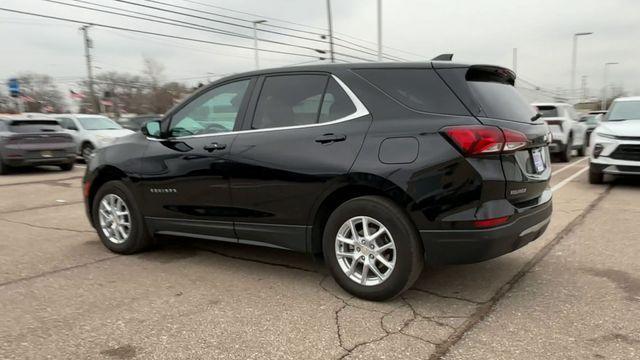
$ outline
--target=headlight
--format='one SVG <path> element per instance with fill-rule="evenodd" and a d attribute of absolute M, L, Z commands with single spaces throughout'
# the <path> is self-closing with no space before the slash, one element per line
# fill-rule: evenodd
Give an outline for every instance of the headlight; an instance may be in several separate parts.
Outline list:
<path fill-rule="evenodd" d="M 96 135 L 96 139 L 101 143 L 106 144 L 112 143 L 115 139 L 116 138 L 100 135 Z"/>

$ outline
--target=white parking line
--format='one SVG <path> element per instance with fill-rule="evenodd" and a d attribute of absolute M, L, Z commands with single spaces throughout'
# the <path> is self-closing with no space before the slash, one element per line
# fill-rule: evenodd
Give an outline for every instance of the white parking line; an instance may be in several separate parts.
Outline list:
<path fill-rule="evenodd" d="M 589 166 L 585 167 L 574 174 L 565 179 L 551 188 L 551 191 L 554 192 L 558 190 L 567 184 L 571 181 L 576 178 L 589 169 Z"/>
<path fill-rule="evenodd" d="M 552 175 L 556 175 L 579 163 L 581 162 L 589 159 L 589 157 L 585 157 L 585 158 L 578 160 L 572 163 L 566 165 L 558 170 L 552 171 Z"/>

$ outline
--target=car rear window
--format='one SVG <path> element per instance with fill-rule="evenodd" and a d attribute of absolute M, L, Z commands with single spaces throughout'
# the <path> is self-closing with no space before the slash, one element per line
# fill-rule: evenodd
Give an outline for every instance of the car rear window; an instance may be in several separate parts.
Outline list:
<path fill-rule="evenodd" d="M 469 113 L 464 106 L 439 76 L 431 69 L 420 69 L 395 68 L 391 69 L 359 69 L 353 70 L 358 74 L 372 84 L 397 101 L 410 108 L 419 111 L 425 112 L 458 115 L 468 115 Z"/>
<path fill-rule="evenodd" d="M 10 123 L 9 130 L 15 133 L 22 133 L 45 132 L 49 132 L 62 131 L 62 128 L 56 120 L 15 120 Z"/>
<path fill-rule="evenodd" d="M 465 76 L 469 88 L 474 99 L 485 115 L 492 118 L 522 122 L 530 122 L 535 113 L 533 109 L 514 86 L 515 76 L 511 71 L 502 68 L 489 66 L 471 66 Z"/>
<path fill-rule="evenodd" d="M 543 117 L 559 117 L 558 110 L 555 106 L 538 105 L 540 106 L 536 106 L 536 107 L 538 111 L 542 116 Z"/>

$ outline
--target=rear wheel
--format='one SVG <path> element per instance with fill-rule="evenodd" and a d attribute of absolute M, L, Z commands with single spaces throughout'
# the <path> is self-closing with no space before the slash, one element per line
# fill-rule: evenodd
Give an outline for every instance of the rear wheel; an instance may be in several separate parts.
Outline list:
<path fill-rule="evenodd" d="M 583 143 L 577 151 L 578 156 L 585 156 L 587 152 L 587 148 L 588 144 L 586 140 L 586 134 L 585 136 L 585 140 L 583 140 Z"/>
<path fill-rule="evenodd" d="M 415 227 L 401 209 L 388 199 L 377 196 L 366 196 L 347 201 L 336 209 L 329 218 L 324 230 L 323 249 L 325 260 L 335 280 L 345 290 L 361 298 L 378 301 L 392 298 L 402 293 L 416 281 L 424 266 L 424 251 Z"/>
<path fill-rule="evenodd" d="M 60 169 L 64 171 L 71 171 L 74 167 L 74 163 L 72 162 L 68 163 L 59 165 Z"/>
<path fill-rule="evenodd" d="M 561 152 L 559 156 L 561 161 L 564 162 L 569 162 L 571 158 L 572 149 L 573 145 L 573 138 L 571 134 L 568 138 L 567 143 L 564 147 L 562 152 Z"/>
<path fill-rule="evenodd" d="M 94 151 L 94 147 L 92 144 L 88 143 L 87 143 L 83 145 L 81 149 L 81 155 L 85 162 L 86 163 L 88 163 Z"/>
<path fill-rule="evenodd" d="M 4 163 L 0 157 L 0 175 L 3 175 L 8 173 L 9 171 L 8 166 L 5 164 Z"/>
<path fill-rule="evenodd" d="M 589 182 L 592 184 L 602 184 L 604 181 L 604 175 L 601 171 L 597 169 L 592 166 L 590 166 L 589 173 Z"/>
<path fill-rule="evenodd" d="M 153 239 L 149 234 L 144 222 L 143 217 L 133 199 L 133 195 L 121 181 L 111 181 L 104 184 L 97 192 L 92 205 L 92 217 L 99 236 L 103 244 L 109 249 L 114 252 L 124 254 L 129 254 L 141 251 L 147 248 L 153 244 Z"/>

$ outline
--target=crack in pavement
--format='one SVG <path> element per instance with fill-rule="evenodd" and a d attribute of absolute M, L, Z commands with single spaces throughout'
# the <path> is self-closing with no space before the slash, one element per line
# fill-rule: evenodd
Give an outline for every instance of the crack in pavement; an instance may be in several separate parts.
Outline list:
<path fill-rule="evenodd" d="M 18 209 L 10 210 L 0 211 L 0 215 L 9 214 L 27 211 L 45 209 L 49 208 L 65 206 L 74 205 L 78 204 L 83 203 L 82 199 L 81 201 L 71 201 L 63 203 L 59 203 L 51 205 L 45 205 L 37 206 L 29 208 Z"/>
<path fill-rule="evenodd" d="M 245 258 L 240 256 L 226 254 L 209 248 L 190 245 L 195 249 L 212 253 L 223 257 L 250 262 L 266 265 L 281 267 L 296 270 L 313 273 L 319 273 L 318 271 L 304 268 L 292 265 L 277 263 L 256 259 Z"/>
<path fill-rule="evenodd" d="M 38 274 L 21 278 L 15 279 L 0 283 L 0 287 L 2 287 L 31 280 L 44 277 L 50 275 L 59 273 L 87 266 L 103 262 L 117 258 L 122 255 L 113 255 L 108 257 L 107 257 L 86 263 L 79 264 L 63 268 L 56 269 Z"/>
<path fill-rule="evenodd" d="M 95 231 L 87 230 L 80 230 L 64 228 L 51 226 L 37 225 L 25 222 L 22 222 L 5 218 L 0 218 L 0 221 L 4 221 L 10 223 L 23 225 L 34 228 L 53 230 L 60 231 L 65 231 L 79 233 L 95 233 Z"/>
<path fill-rule="evenodd" d="M 449 295 L 440 294 L 436 292 L 419 288 L 414 287 L 409 289 L 414 291 L 421 292 L 438 297 L 446 299 L 452 299 L 467 302 L 478 305 L 482 304 L 485 302 L 474 301 L 476 300 L 471 300 L 466 298 Z"/>
<path fill-rule="evenodd" d="M 21 186 L 20 185 L 41 184 L 45 184 L 55 182 L 59 182 L 72 180 L 76 179 L 80 179 L 84 176 L 73 176 L 75 177 L 71 177 L 59 179 L 52 179 L 36 181 L 31 181 L 16 183 L 12 183 L 0 184 L 0 187 Z"/>
<path fill-rule="evenodd" d="M 607 189 L 600 194 L 597 198 L 586 207 L 582 213 L 575 218 L 553 238 L 550 242 L 545 245 L 508 281 L 494 294 L 490 300 L 479 305 L 476 310 L 462 326 L 461 326 L 442 343 L 436 346 L 436 351 L 430 355 L 429 360 L 435 360 L 443 358 L 450 350 L 455 345 L 460 341 L 465 334 L 473 328 L 492 312 L 499 301 L 536 265 L 563 239 L 585 220 L 586 216 L 609 194 L 613 186 L 612 184 Z"/>

